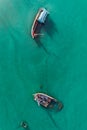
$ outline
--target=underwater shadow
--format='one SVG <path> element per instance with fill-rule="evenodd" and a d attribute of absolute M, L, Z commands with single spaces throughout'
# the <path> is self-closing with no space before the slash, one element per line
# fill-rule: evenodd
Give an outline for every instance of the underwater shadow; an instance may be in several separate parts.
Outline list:
<path fill-rule="evenodd" d="M 41 41 L 40 37 L 44 35 L 42 34 L 41 33 L 41 29 L 42 31 L 43 24 L 41 24 L 39 23 L 37 27 L 35 32 L 37 36 L 34 38 L 34 40 L 40 49 L 40 47 L 42 47 L 44 51 L 48 54 L 48 52 L 44 45 Z"/>
<path fill-rule="evenodd" d="M 58 30 L 55 23 L 54 22 L 51 18 L 52 17 L 48 17 L 45 24 L 44 24 L 43 28 L 45 32 L 47 32 L 48 35 L 52 38 L 55 33 L 58 33 Z"/>
<path fill-rule="evenodd" d="M 47 114 L 50 119 L 54 125 L 57 129 L 60 129 L 57 123 L 53 117 L 52 117 L 51 113 L 47 111 Z"/>
<path fill-rule="evenodd" d="M 43 34 L 41 34 L 41 30 L 43 30 L 52 38 L 55 33 L 58 33 L 58 30 L 55 23 L 54 22 L 51 18 L 52 17 L 48 17 L 45 23 L 43 24 L 39 23 L 36 29 L 36 33 L 38 36 L 37 37 L 43 36 Z"/>
<path fill-rule="evenodd" d="M 49 54 L 48 50 L 46 48 L 42 42 L 41 43 L 40 37 L 37 37 L 34 39 L 39 48 L 43 48 L 43 50 L 47 53 L 45 54 Z"/>
<path fill-rule="evenodd" d="M 41 24 L 39 23 L 36 29 L 36 33 L 35 31 L 36 35 L 36 37 L 34 39 L 36 43 L 38 46 L 38 47 L 42 47 L 43 49 L 46 53 L 46 54 L 50 55 L 54 55 L 57 56 L 55 54 L 51 54 L 46 48 L 42 42 L 41 39 L 42 36 L 43 38 L 43 33 L 42 35 L 41 30 L 43 30 L 48 34 L 51 39 L 55 33 L 58 33 L 58 29 L 57 29 L 56 25 L 53 20 L 49 17 L 49 19 L 48 17 L 45 23 L 46 24 Z"/>

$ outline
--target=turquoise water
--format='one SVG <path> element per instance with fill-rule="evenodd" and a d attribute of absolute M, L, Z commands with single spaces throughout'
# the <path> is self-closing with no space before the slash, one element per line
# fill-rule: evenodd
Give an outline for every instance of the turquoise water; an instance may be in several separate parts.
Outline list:
<path fill-rule="evenodd" d="M 87 59 L 87 1 L 85 0 L 63 0 L 59 1 L 55 0 L 21 0 L 0 0 L 0 130 L 20 130 L 24 129 L 20 127 L 20 122 L 24 120 L 28 122 L 29 128 L 28 130 L 87 130 Z M 34 101 L 32 94 L 38 92 L 44 92 L 62 101 L 65 107 L 59 112 L 48 110 L 38 106 Z M 35 42 L 31 37 L 31 27 L 35 16 L 37 12 L 40 7 L 45 7 L 50 13 L 47 23 L 41 32 L 45 35 L 40 37 L 40 41 Z"/>

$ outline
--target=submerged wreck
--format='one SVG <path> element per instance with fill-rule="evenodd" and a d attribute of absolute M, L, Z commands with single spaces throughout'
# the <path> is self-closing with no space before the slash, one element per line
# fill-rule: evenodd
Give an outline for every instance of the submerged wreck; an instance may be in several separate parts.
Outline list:
<path fill-rule="evenodd" d="M 60 110 L 63 108 L 63 104 L 59 101 L 56 99 L 52 97 L 47 95 L 48 94 L 40 93 L 35 93 L 34 95 L 33 93 L 34 99 L 38 104 L 40 107 L 40 105 L 46 108 L 55 108 L 56 105 L 59 111 Z"/>

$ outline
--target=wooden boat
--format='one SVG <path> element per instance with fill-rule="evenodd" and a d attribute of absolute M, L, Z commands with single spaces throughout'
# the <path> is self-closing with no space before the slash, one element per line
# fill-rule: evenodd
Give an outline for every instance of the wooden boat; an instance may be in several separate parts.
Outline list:
<path fill-rule="evenodd" d="M 31 34 L 32 38 L 35 38 L 39 35 L 43 35 L 41 34 L 40 34 L 40 30 L 42 26 L 45 22 L 48 14 L 49 14 L 47 10 L 44 8 L 40 8 L 34 20 L 31 30 Z"/>
<path fill-rule="evenodd" d="M 58 106 L 58 110 L 61 110 L 63 106 L 61 102 L 60 102 L 56 99 L 52 97 L 47 95 L 48 94 L 40 93 L 35 93 L 37 94 L 33 94 L 34 98 L 34 100 L 38 103 L 39 107 L 41 105 L 46 108 L 51 108 L 55 107 L 56 104 Z"/>

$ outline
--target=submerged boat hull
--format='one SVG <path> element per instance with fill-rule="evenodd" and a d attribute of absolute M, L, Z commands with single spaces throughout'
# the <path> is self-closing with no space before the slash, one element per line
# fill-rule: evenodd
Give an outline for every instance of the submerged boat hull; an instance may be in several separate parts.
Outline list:
<path fill-rule="evenodd" d="M 47 95 L 48 94 L 40 93 L 35 93 L 37 94 L 33 94 L 34 98 L 34 100 L 38 103 L 39 107 L 40 105 L 46 108 L 52 108 L 56 105 L 58 105 L 58 109 L 61 110 L 63 105 L 62 104 L 62 103 L 57 100 L 56 99 L 52 97 Z"/>

